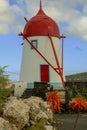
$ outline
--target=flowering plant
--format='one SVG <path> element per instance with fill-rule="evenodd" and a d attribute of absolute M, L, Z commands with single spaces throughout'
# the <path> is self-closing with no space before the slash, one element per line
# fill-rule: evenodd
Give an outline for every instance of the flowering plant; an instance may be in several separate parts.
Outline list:
<path fill-rule="evenodd" d="M 79 112 L 83 110 L 86 110 L 87 108 L 87 103 L 84 99 L 80 98 L 76 98 L 72 100 L 72 102 L 71 100 L 69 104 L 72 109 L 77 110 L 77 112 Z"/>
<path fill-rule="evenodd" d="M 74 130 L 76 129 L 77 124 L 79 116 L 80 111 L 85 110 L 87 110 L 87 101 L 84 100 L 86 99 L 79 98 L 75 98 L 71 101 L 70 102 L 69 104 L 72 109 L 77 111 L 78 112 L 77 117 L 75 121 L 75 123 L 73 129 Z"/>
<path fill-rule="evenodd" d="M 46 95 L 47 102 L 50 106 L 51 111 L 52 109 L 53 117 L 53 123 L 52 121 L 53 125 L 53 130 L 54 130 L 54 119 L 56 123 L 56 126 L 57 124 L 59 128 L 59 125 L 57 121 L 59 119 L 54 118 L 54 111 L 60 112 L 62 108 L 61 105 L 62 101 L 60 97 L 57 93 L 58 92 L 51 92 Z"/>
<path fill-rule="evenodd" d="M 61 105 L 62 101 L 60 97 L 57 93 L 58 92 L 51 92 L 46 95 L 47 102 L 50 106 L 51 111 L 52 110 L 55 110 L 59 112 L 61 111 Z"/>

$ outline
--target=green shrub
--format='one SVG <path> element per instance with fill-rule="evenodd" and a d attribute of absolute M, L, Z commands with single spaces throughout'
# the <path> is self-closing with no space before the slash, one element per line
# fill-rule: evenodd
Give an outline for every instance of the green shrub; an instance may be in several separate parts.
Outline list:
<path fill-rule="evenodd" d="M 45 120 L 46 119 L 41 119 L 37 122 L 38 123 L 34 125 L 29 128 L 26 128 L 26 130 L 44 130 Z"/>
<path fill-rule="evenodd" d="M 9 88 L 8 90 L 6 87 L 9 81 L 8 76 L 9 75 L 5 75 L 5 68 L 8 66 L 1 67 L 0 65 L 0 114 L 2 110 L 2 106 L 5 100 L 9 95 L 10 97 L 11 92 Z"/>
<path fill-rule="evenodd" d="M 4 88 L 2 89 L 0 89 L 0 99 L 3 99 L 1 100 L 5 99 L 11 95 L 11 93 L 10 89 Z"/>

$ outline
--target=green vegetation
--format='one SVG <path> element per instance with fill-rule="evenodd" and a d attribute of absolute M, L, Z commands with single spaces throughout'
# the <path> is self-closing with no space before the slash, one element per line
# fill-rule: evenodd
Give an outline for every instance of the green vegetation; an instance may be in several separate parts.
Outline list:
<path fill-rule="evenodd" d="M 71 83 L 67 85 L 67 87 L 69 90 L 71 97 L 71 98 L 80 97 L 85 98 L 87 101 L 87 72 L 82 72 L 84 73 L 80 73 L 66 76 L 66 82 L 70 83 L 69 82 Z"/>
<path fill-rule="evenodd" d="M 84 73 L 80 73 L 69 75 L 66 76 L 66 81 L 77 81 L 86 82 L 87 80 L 87 72 L 82 72 Z"/>
<path fill-rule="evenodd" d="M 8 76 L 9 75 L 5 75 L 5 68 L 8 66 L 3 66 L 5 67 L 0 67 L 0 99 L 3 99 L 9 95 L 9 91 L 10 90 L 6 89 L 6 87 L 9 81 Z"/>
<path fill-rule="evenodd" d="M 68 91 L 70 95 L 71 100 L 73 98 L 74 98 L 78 97 L 83 98 L 87 100 L 87 87 L 83 85 L 78 85 L 80 86 L 74 85 L 69 85 L 71 86 L 67 86 Z"/>
<path fill-rule="evenodd" d="M 26 130 L 44 130 L 45 120 L 46 119 L 40 119 L 37 124 L 30 127 L 31 128 L 26 128 Z"/>
<path fill-rule="evenodd" d="M 1 89 L 6 86 L 9 80 L 8 77 L 8 75 L 5 75 L 5 68 L 8 66 L 1 67 L 0 65 L 0 89 Z"/>
<path fill-rule="evenodd" d="M 9 88 L 8 90 L 6 87 L 9 81 L 8 76 L 9 75 L 5 75 L 5 68 L 8 66 L 3 66 L 5 67 L 0 67 L 0 112 L 1 114 L 2 105 L 5 100 L 9 95 L 10 97 L 11 92 Z"/>

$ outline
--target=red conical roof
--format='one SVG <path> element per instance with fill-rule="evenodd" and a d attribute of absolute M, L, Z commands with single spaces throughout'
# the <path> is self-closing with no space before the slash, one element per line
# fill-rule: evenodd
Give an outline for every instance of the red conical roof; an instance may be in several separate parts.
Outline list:
<path fill-rule="evenodd" d="M 60 37 L 60 34 L 59 29 L 57 25 L 54 20 L 53 20 L 45 14 L 43 10 L 42 11 L 41 1 L 40 4 L 40 8 L 36 16 L 32 17 L 29 21 L 28 20 L 25 26 L 23 34 L 24 33 L 27 37 L 32 36 L 48 36 L 49 33 L 51 36 Z"/>

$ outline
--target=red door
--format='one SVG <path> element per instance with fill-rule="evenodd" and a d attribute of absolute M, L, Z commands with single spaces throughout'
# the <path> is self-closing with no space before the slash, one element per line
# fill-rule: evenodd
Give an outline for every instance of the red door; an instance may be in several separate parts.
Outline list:
<path fill-rule="evenodd" d="M 49 65 L 41 65 L 40 68 L 41 81 L 42 82 L 49 82 Z"/>

